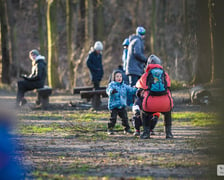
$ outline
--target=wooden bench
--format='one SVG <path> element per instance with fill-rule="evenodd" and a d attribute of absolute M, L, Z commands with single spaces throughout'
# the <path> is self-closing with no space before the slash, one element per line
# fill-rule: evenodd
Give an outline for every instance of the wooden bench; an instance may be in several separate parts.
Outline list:
<path fill-rule="evenodd" d="M 42 88 L 36 89 L 37 95 L 37 97 L 36 104 L 39 105 L 44 109 L 46 109 L 49 105 L 49 97 L 52 93 L 52 88 L 48 87 L 49 86 L 45 86 Z"/>
<path fill-rule="evenodd" d="M 73 94 L 80 94 L 80 91 L 92 91 L 93 89 L 93 87 L 91 86 L 86 86 L 82 87 L 77 87 L 73 89 Z M 106 87 L 99 87 L 99 90 L 106 90 Z"/>
<path fill-rule="evenodd" d="M 97 90 L 90 90 L 80 91 L 81 98 L 84 99 L 84 98 L 88 100 L 90 100 L 91 98 L 92 102 L 92 107 L 95 109 L 99 109 L 101 102 L 101 96 L 104 97 L 108 97 L 107 92 L 106 94 L 106 89 L 101 89 Z"/>

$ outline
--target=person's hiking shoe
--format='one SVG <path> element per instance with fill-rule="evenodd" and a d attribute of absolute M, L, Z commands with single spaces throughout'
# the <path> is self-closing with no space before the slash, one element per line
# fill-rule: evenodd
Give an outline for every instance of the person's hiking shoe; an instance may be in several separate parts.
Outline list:
<path fill-rule="evenodd" d="M 155 135 L 155 134 L 154 130 L 150 130 L 150 135 Z"/>
<path fill-rule="evenodd" d="M 135 136 L 140 136 L 140 132 L 141 131 L 137 130 L 132 134 Z"/>
<path fill-rule="evenodd" d="M 40 103 L 40 100 L 36 100 L 35 104 L 36 102 L 36 105 L 40 105 L 41 101 Z"/>
<path fill-rule="evenodd" d="M 171 130 L 171 126 L 167 126 L 165 127 L 166 139 L 172 139 L 173 137 Z"/>
<path fill-rule="evenodd" d="M 150 132 L 149 131 L 145 131 L 141 134 L 140 139 L 150 139 Z"/>
<path fill-rule="evenodd" d="M 114 133 L 113 129 L 108 129 L 107 131 L 108 135 L 113 135 Z"/>
<path fill-rule="evenodd" d="M 26 104 L 27 102 L 28 101 L 24 98 L 20 101 L 19 106 L 22 106 Z"/>
<path fill-rule="evenodd" d="M 126 129 L 128 130 L 124 130 L 124 134 L 131 134 L 134 133 L 130 130 L 132 129 Z"/>

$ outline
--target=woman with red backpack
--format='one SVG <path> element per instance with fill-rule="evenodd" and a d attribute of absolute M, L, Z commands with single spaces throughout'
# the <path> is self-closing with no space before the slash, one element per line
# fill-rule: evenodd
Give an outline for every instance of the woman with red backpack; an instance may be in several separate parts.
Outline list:
<path fill-rule="evenodd" d="M 146 139 L 150 138 L 150 134 L 151 120 L 153 116 L 153 113 L 160 112 L 164 115 L 164 122 L 165 128 L 166 138 L 173 138 L 173 136 L 171 130 L 172 122 L 171 115 L 171 111 L 173 107 L 173 100 L 171 96 L 170 88 L 171 84 L 171 81 L 168 74 L 164 71 L 162 66 L 161 65 L 161 61 L 157 56 L 153 55 L 151 55 L 148 59 L 146 71 L 137 82 L 136 86 L 138 89 L 142 89 L 144 90 L 143 95 L 144 97 L 142 105 L 142 111 L 141 116 L 143 123 L 143 127 L 144 131 L 142 135 L 141 133 L 140 139 Z"/>

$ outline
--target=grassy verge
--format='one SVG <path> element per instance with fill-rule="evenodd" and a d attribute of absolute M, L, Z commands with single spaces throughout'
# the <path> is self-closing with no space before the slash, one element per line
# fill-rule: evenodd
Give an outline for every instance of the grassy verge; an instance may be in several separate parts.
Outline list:
<path fill-rule="evenodd" d="M 28 148 L 31 155 L 34 159 L 35 170 L 31 174 L 37 179 L 102 179 L 106 180 L 112 178 L 113 174 L 102 175 L 102 177 L 89 174 L 99 173 L 108 168 L 133 169 L 133 170 L 144 167 L 148 167 L 156 169 L 177 169 L 175 168 L 186 169 L 191 168 L 195 169 L 209 166 L 209 162 L 213 161 L 212 157 L 208 162 L 206 156 L 212 152 L 203 147 L 207 147 L 207 142 L 202 134 L 194 138 L 190 136 L 177 139 L 169 140 L 158 138 L 150 139 L 149 141 L 136 139 L 132 135 L 126 136 L 123 135 L 123 128 L 119 119 L 115 129 L 119 137 L 114 137 L 108 136 L 106 132 L 109 116 L 109 112 L 89 112 L 81 111 L 76 113 L 70 112 L 48 112 L 44 113 L 40 112 L 35 112 L 35 114 L 19 114 L 19 120 L 27 123 L 21 123 L 18 129 L 19 133 L 27 137 L 31 136 L 36 137 L 35 144 L 30 144 Z M 212 113 L 193 112 L 176 112 L 172 114 L 173 120 L 173 125 L 179 127 L 184 126 L 208 128 L 218 125 L 216 114 Z M 161 115 L 156 131 L 159 132 L 163 125 Z M 132 179 L 151 179 L 151 177 L 139 177 L 137 176 Z M 49 137 L 45 139 L 40 139 L 43 137 Z M 62 144 L 66 146 L 57 147 Z M 82 148 L 78 148 L 80 144 Z M 131 116 L 129 111 L 129 118 Z M 94 144 L 99 144 L 100 146 Z"/>

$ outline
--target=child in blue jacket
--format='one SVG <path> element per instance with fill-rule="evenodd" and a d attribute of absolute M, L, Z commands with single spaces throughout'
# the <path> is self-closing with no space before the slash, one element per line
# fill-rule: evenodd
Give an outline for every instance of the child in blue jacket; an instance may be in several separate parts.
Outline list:
<path fill-rule="evenodd" d="M 127 104 L 127 98 L 128 98 L 127 94 L 135 94 L 137 89 L 129 86 L 123 83 L 122 72 L 118 70 L 115 70 L 112 74 L 112 80 L 109 84 L 106 90 L 107 93 L 109 97 L 108 102 L 108 108 L 110 111 L 111 116 L 108 123 L 108 134 L 110 135 L 114 134 L 113 129 L 115 126 L 117 119 L 117 115 L 121 118 L 122 122 L 122 124 L 125 128 L 124 129 L 124 133 L 132 133 L 129 126 L 127 112 L 125 108 L 126 108 Z"/>

